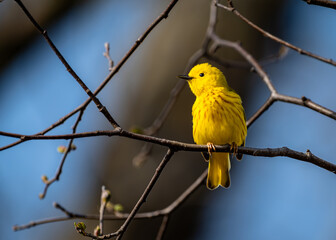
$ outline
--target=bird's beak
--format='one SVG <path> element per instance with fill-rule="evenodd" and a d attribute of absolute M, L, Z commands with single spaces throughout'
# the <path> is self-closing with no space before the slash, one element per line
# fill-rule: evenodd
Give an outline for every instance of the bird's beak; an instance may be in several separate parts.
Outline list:
<path fill-rule="evenodd" d="M 186 80 L 190 80 L 194 78 L 187 75 L 180 75 L 176 77 Z"/>

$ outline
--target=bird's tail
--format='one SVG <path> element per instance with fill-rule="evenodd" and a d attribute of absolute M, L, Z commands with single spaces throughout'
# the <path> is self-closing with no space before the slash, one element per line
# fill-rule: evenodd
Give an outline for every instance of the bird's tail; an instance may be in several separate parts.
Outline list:
<path fill-rule="evenodd" d="M 229 155 L 229 153 L 212 153 L 209 161 L 208 172 L 207 183 L 207 187 L 211 190 L 215 189 L 216 188 L 220 185 L 226 188 L 230 187 L 230 178 L 229 171 L 231 167 Z"/>

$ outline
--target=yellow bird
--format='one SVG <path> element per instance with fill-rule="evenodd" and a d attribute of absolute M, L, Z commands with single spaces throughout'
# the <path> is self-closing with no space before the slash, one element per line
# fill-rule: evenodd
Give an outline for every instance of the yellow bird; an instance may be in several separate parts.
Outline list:
<path fill-rule="evenodd" d="M 230 163 L 229 153 L 211 153 L 215 150 L 214 145 L 219 145 L 230 144 L 236 152 L 237 146 L 244 146 L 247 133 L 245 114 L 240 96 L 232 89 L 228 85 L 225 77 L 221 71 L 207 63 L 203 63 L 195 66 L 191 69 L 188 75 L 181 75 L 177 77 L 187 80 L 191 90 L 196 97 L 195 101 L 192 108 L 193 124 L 193 137 L 196 144 L 204 145 L 208 145 L 208 153 L 203 153 L 204 158 L 209 161 L 207 183 L 207 187 L 212 190 L 216 188 L 220 185 L 226 188 L 230 187 L 230 178 L 229 171 L 231 166 Z M 236 158 L 240 160 L 243 155 L 237 153 Z"/>

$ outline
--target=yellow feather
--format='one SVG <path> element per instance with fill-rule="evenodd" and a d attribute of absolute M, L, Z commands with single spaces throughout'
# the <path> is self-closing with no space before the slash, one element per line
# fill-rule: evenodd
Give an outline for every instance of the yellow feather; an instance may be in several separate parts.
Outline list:
<path fill-rule="evenodd" d="M 239 146 L 244 145 L 247 132 L 245 119 L 245 115 L 240 96 L 228 86 L 226 79 L 222 72 L 209 64 L 205 63 L 194 66 L 187 76 L 181 76 L 181 78 L 187 79 L 191 90 L 195 94 L 196 99 L 192 109 L 193 123 L 193 136 L 195 143 L 204 145 L 210 143 L 217 145 L 229 144 Z M 230 164 L 229 153 L 212 153 L 209 162 L 207 184 L 208 189 L 216 189 L 219 185 L 228 188 L 230 185 L 230 175 L 229 177 Z"/>
<path fill-rule="evenodd" d="M 226 188 L 230 187 L 230 178 L 229 171 L 231 166 L 230 165 L 229 153 L 212 153 L 210 158 L 209 161 L 208 171 L 207 186 L 210 190 L 212 190 L 216 188 L 220 185 Z"/>

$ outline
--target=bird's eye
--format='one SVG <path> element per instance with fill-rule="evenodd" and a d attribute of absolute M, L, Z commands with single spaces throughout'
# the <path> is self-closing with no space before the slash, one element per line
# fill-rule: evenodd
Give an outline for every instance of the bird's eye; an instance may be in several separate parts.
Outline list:
<path fill-rule="evenodd" d="M 204 76 L 204 73 L 200 73 L 199 76 L 202 77 Z"/>

